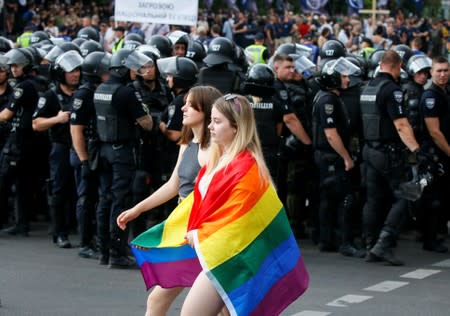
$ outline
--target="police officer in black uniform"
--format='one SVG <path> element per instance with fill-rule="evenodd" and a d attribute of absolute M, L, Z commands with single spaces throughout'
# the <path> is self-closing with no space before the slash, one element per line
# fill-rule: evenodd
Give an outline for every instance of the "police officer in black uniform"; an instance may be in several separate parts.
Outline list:
<path fill-rule="evenodd" d="M 70 154 L 70 161 L 74 171 L 75 180 L 78 198 L 76 208 L 80 239 L 80 248 L 78 253 L 81 258 L 98 258 L 98 254 L 94 240 L 95 232 L 95 207 L 98 198 L 97 194 L 98 182 L 97 172 L 98 166 L 98 137 L 95 126 L 96 118 L 93 99 L 95 90 L 100 83 L 106 81 L 109 77 L 109 67 L 111 56 L 109 53 L 101 52 L 92 52 L 86 56 L 81 67 L 82 77 L 81 86 L 74 93 L 72 101 L 72 109 L 70 119 L 70 129 L 73 147 Z"/>
<path fill-rule="evenodd" d="M 9 66 L 7 63 L 8 59 L 5 57 L 0 55 L 0 112 L 4 110 L 8 105 L 12 96 L 13 89 L 8 82 Z M 11 127 L 11 125 L 9 121 L 2 122 L 0 124 L 0 153 L 2 151 L 8 137 Z M 9 213 L 9 208 L 5 208 L 0 211 L 0 228 L 7 223 L 7 216 Z"/>
<path fill-rule="evenodd" d="M 384 53 L 381 58 L 379 74 L 367 85 L 360 98 L 365 144 L 363 150 L 363 158 L 366 163 L 367 200 L 363 210 L 363 232 L 368 252 L 366 258 L 367 262 L 383 260 L 392 265 L 403 265 L 401 261 L 395 257 L 392 248 L 398 236 L 400 227 L 406 215 L 407 209 L 407 200 L 394 195 L 401 183 L 407 180 L 405 171 L 406 157 L 405 145 L 412 152 L 418 151 L 418 155 L 422 156 L 411 126 L 407 120 L 402 91 L 397 82 L 400 76 L 402 59 L 395 51 L 389 50 Z M 387 215 L 383 219 L 385 207 L 389 208 Z M 379 227 L 379 223 L 383 223 L 382 227 Z M 391 202 L 386 205 L 387 199 Z"/>
<path fill-rule="evenodd" d="M 167 109 L 172 100 L 172 95 L 166 83 L 162 81 L 157 65 L 157 60 L 161 57 L 157 48 L 149 45 L 140 45 L 136 50 L 142 53 L 153 60 L 153 65 L 149 67 L 145 75 L 137 76 L 133 82 L 133 86 L 140 94 L 144 105 L 149 111 L 154 123 L 152 131 L 146 131 L 138 126 L 136 130 L 136 151 L 137 169 L 132 188 L 133 194 L 133 203 L 135 204 L 149 195 L 151 191 L 159 188 L 163 183 L 162 177 L 164 161 L 162 153 L 166 150 L 163 145 L 167 143 L 166 138 L 160 131 L 159 126 L 163 114 Z M 131 226 L 132 234 L 135 236 L 147 229 L 144 216 L 140 216 L 139 218 L 133 221 Z M 150 216 L 162 217 L 164 215 L 160 212 L 154 212 Z M 156 222 L 159 218 L 153 218 Z"/>
<path fill-rule="evenodd" d="M 257 129 L 261 142 L 263 154 L 273 180 L 277 178 L 278 162 L 278 158 L 277 154 L 280 144 L 280 138 L 283 126 L 283 110 L 280 104 L 276 103 L 273 97 L 275 90 L 273 86 L 275 79 L 275 75 L 271 68 L 264 64 L 256 64 L 250 68 L 243 86 L 243 92 L 247 94 L 254 112 L 257 125 Z"/>
<path fill-rule="evenodd" d="M 405 93 L 405 102 L 408 120 L 414 131 L 416 137 L 420 142 L 423 132 L 423 124 L 419 107 L 419 103 L 424 90 L 424 86 L 427 82 L 430 75 L 431 63 L 431 59 L 425 55 L 415 55 L 410 58 L 407 65 L 407 71 L 411 79 L 402 85 L 402 89 Z"/>
<path fill-rule="evenodd" d="M 276 93 L 274 97 L 283 110 L 283 120 L 284 124 L 282 134 L 285 140 L 292 134 L 305 146 L 310 146 L 312 143 L 311 139 L 295 112 L 292 106 L 292 102 L 285 84 L 293 79 L 295 74 L 295 69 L 293 57 L 283 54 L 275 54 L 273 61 L 273 68 L 276 75 L 274 86 Z M 282 201 L 286 202 L 287 194 L 287 181 L 288 165 L 290 158 L 283 143 L 280 153 L 278 176 L 276 180 L 278 193 Z M 291 219 L 295 218 L 295 214 L 291 214 Z M 288 209 L 288 215 L 291 210 Z"/>
<path fill-rule="evenodd" d="M 181 135 L 182 122 L 183 116 L 181 109 L 184 104 L 184 98 L 188 91 L 197 81 L 198 69 L 194 61 L 186 57 L 173 56 L 168 58 L 158 59 L 157 64 L 159 70 L 166 79 L 169 87 L 174 95 L 174 98 L 165 111 L 162 116 L 159 125 L 160 130 L 168 141 L 166 149 L 167 156 L 165 161 L 167 162 L 164 168 L 164 173 L 170 175 L 175 165 L 178 154 L 178 147 L 177 143 Z"/>
<path fill-rule="evenodd" d="M 16 82 L 13 92 L 12 98 L 6 107 L 0 113 L 0 122 L 11 122 L 11 130 L 9 134 L 0 156 L 0 213 L 7 209 L 8 199 L 11 185 L 15 183 L 17 206 L 16 204 L 15 224 L 5 230 L 10 234 L 17 234 L 28 235 L 29 227 L 29 220 L 27 212 L 27 201 L 30 201 L 30 193 L 27 187 L 33 164 L 32 139 L 33 132 L 32 125 L 32 116 L 38 100 L 38 94 L 31 81 L 29 75 L 33 66 L 33 59 L 31 54 L 26 50 L 22 48 L 18 48 L 10 51 L 4 56 L 8 58 L 7 63 Z"/>
<path fill-rule="evenodd" d="M 450 198 L 448 192 L 450 180 L 450 92 L 447 83 L 450 75 L 449 62 L 445 57 L 437 57 L 433 59 L 431 68 L 432 84 L 423 94 L 420 101 L 420 110 L 424 118 L 426 130 L 423 146 L 436 155 L 440 164 L 442 164 L 444 173 L 439 176 L 435 174 L 436 179 L 431 185 L 426 187 L 422 197 L 424 203 L 423 214 L 423 250 L 445 253 L 449 249 L 443 244 L 443 240 L 437 238 L 437 233 L 444 233 L 445 236 L 448 230 L 447 224 L 450 206 Z"/>
<path fill-rule="evenodd" d="M 0 112 L 6 108 L 12 96 L 13 89 L 8 82 L 9 68 L 7 63 L 8 59 L 5 57 L 0 55 Z M 8 136 L 11 127 L 9 122 L 0 122 L 0 152 L 2 150 Z"/>
<path fill-rule="evenodd" d="M 79 86 L 81 74 L 81 67 L 83 60 L 77 51 L 69 51 L 59 56 L 56 60 L 53 70 L 55 75 L 56 87 L 49 90 L 39 99 L 36 111 L 33 115 L 33 130 L 40 132 L 48 130 L 51 146 L 49 158 L 50 172 L 50 178 L 48 188 L 48 200 L 53 238 L 59 248 L 70 248 L 71 244 L 68 239 L 69 229 L 67 223 L 71 216 L 74 188 L 73 170 L 70 165 L 70 155 L 71 141 L 69 120 L 73 93 Z"/>
<path fill-rule="evenodd" d="M 349 152 L 350 133 L 348 112 L 339 96 L 340 90 L 348 87 L 350 80 L 349 76 L 361 70 L 343 57 L 336 60 L 330 60 L 324 66 L 316 79 L 322 90 L 315 96 L 313 110 L 313 142 L 315 162 L 319 169 L 320 193 L 319 221 L 320 225 L 319 251 L 334 251 L 337 243 L 340 253 L 346 256 L 359 257 L 364 257 L 365 252 L 357 249 L 352 245 L 353 237 L 351 225 L 351 217 L 353 194 L 348 173 L 354 166 L 354 162 Z M 341 236 L 333 236 L 334 222 L 337 221 Z"/>
<path fill-rule="evenodd" d="M 139 74 L 143 66 L 152 62 L 150 58 L 138 52 L 127 49 L 121 49 L 112 55 L 110 66 L 110 78 L 105 82 L 99 85 L 94 94 L 94 104 L 96 112 L 96 125 L 100 143 L 100 190 L 99 202 L 97 210 L 97 228 L 100 256 L 100 264 L 105 265 L 109 263 L 111 268 L 127 268 L 134 265 L 134 261 L 127 256 L 128 232 L 120 229 L 116 223 L 117 216 L 130 205 L 131 182 L 135 172 L 134 145 L 134 126 L 136 122 L 146 130 L 151 130 L 153 125 L 151 117 L 137 97 L 135 90 L 127 85 L 130 80 L 130 70 L 134 70 Z"/>
<path fill-rule="evenodd" d="M 213 86 L 223 93 L 239 92 L 241 82 L 239 74 L 236 69 L 230 69 L 229 65 L 235 63 L 236 52 L 234 43 L 225 37 L 216 37 L 209 44 L 206 56 L 203 60 L 206 65 L 207 66 L 200 69 L 198 79 L 198 84 L 203 85 L 209 85 Z"/>

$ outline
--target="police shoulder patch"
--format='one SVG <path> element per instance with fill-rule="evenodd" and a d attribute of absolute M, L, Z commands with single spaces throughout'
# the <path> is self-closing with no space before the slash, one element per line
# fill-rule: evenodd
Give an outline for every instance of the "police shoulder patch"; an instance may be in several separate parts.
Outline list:
<path fill-rule="evenodd" d="M 281 99 L 283 100 L 287 100 L 288 98 L 288 94 L 287 90 L 280 90 L 279 93 Z"/>
<path fill-rule="evenodd" d="M 83 100 L 78 98 L 74 98 L 72 105 L 73 109 L 76 110 L 80 109 L 83 103 Z"/>
<path fill-rule="evenodd" d="M 434 108 L 435 104 L 435 98 L 426 98 L 425 100 L 425 104 L 426 108 L 428 108 L 430 110 Z"/>
<path fill-rule="evenodd" d="M 334 105 L 332 104 L 327 104 L 329 103 L 325 104 L 324 108 L 325 112 L 327 115 L 331 115 L 332 114 L 334 110 Z"/>
<path fill-rule="evenodd" d="M 168 106 L 168 113 L 169 117 L 172 117 L 175 113 L 175 105 L 172 104 Z"/>
<path fill-rule="evenodd" d="M 14 92 L 13 94 L 15 99 L 19 99 L 23 94 L 23 89 L 21 88 L 16 88 L 15 87 Z"/>
<path fill-rule="evenodd" d="M 38 101 L 37 107 L 40 109 L 41 109 L 45 106 L 46 102 L 46 98 L 42 97 L 40 97 Z"/>
<path fill-rule="evenodd" d="M 394 98 L 397 103 L 402 103 L 403 101 L 403 92 L 400 90 L 396 90 L 398 91 L 394 91 Z"/>

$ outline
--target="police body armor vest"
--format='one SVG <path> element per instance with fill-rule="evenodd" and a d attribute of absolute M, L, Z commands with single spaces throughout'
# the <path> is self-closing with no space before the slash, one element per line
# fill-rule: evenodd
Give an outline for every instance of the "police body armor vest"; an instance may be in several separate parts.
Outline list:
<path fill-rule="evenodd" d="M 324 131 L 321 127 L 319 119 L 319 115 L 317 112 L 317 104 L 322 97 L 327 96 L 331 96 L 336 97 L 332 92 L 320 90 L 317 94 L 314 99 L 312 123 L 313 145 L 314 149 L 322 149 L 326 150 L 331 148 L 326 138 Z M 348 148 L 350 138 L 349 131 L 349 120 L 348 115 L 343 103 L 337 98 L 339 100 L 338 109 L 336 107 L 334 110 L 340 110 L 336 124 L 337 130 L 340 136 L 345 147 Z M 337 105 L 333 104 L 335 106 Z"/>
<path fill-rule="evenodd" d="M 407 116 L 408 120 L 412 127 L 416 136 L 421 136 L 423 132 L 423 128 L 422 119 L 420 113 L 420 99 L 423 92 L 423 87 L 413 82 L 409 82 L 402 86 L 402 90 L 405 92 L 405 96 L 407 111 Z"/>
<path fill-rule="evenodd" d="M 35 110 L 35 107 L 21 107 L 16 113 L 13 117 L 11 121 L 11 132 L 16 132 L 20 131 L 28 133 L 28 132 L 32 132 L 32 116 Z M 28 77 L 17 79 L 16 83 L 15 88 L 19 88 L 23 91 L 27 90 L 33 86 L 32 80 Z"/>
<path fill-rule="evenodd" d="M 447 104 L 447 108 L 445 113 L 443 117 L 439 117 L 440 128 L 445 137 L 448 142 L 450 141 L 450 98 L 448 93 L 448 91 L 446 95 L 442 90 L 437 87 L 433 85 L 428 89 L 434 92 L 434 94 L 445 98 Z"/>
<path fill-rule="evenodd" d="M 279 138 L 277 134 L 276 123 L 273 119 L 274 103 L 269 98 L 264 98 L 260 102 L 254 103 L 250 98 L 250 103 L 254 113 L 257 126 L 257 130 L 261 140 L 262 147 L 271 147 L 279 145 Z"/>
<path fill-rule="evenodd" d="M 374 86 L 367 85 L 363 90 L 360 99 L 361 109 L 363 128 L 363 132 L 365 141 L 374 141 L 381 142 L 394 139 L 398 137 L 398 135 L 394 125 L 388 117 L 382 117 L 382 116 L 377 105 L 376 98 L 382 87 L 390 81 L 388 80 L 382 80 L 378 85 Z"/>
<path fill-rule="evenodd" d="M 204 68 L 200 70 L 198 78 L 198 84 L 210 85 L 216 88 L 224 94 L 232 92 L 238 92 L 240 84 L 240 79 L 237 72 L 226 69 L 212 67 L 210 68 Z"/>
<path fill-rule="evenodd" d="M 84 128 L 83 133 L 86 139 L 86 141 L 89 140 L 94 140 L 98 139 L 98 137 L 96 129 L 96 117 L 94 116 L 89 119 L 88 125 Z M 93 83 L 87 82 L 79 87 L 79 90 L 86 90 L 88 91 L 90 96 L 92 96 L 92 101 L 94 94 L 95 90 L 95 86 Z"/>
<path fill-rule="evenodd" d="M 71 144 L 70 125 L 69 123 L 64 123 L 62 124 L 56 124 L 52 126 L 49 130 L 49 138 L 51 142 L 61 143 L 66 144 Z M 49 89 L 54 93 L 59 103 L 60 109 L 63 111 L 71 111 L 71 97 L 58 92 L 56 88 Z"/>
<path fill-rule="evenodd" d="M 117 111 L 112 105 L 113 97 L 115 93 L 122 85 L 120 84 L 114 84 L 102 83 L 97 89 L 94 94 L 94 102 L 97 120 L 96 120 L 99 139 L 103 142 L 111 142 L 111 143 L 128 141 L 133 138 L 134 127 L 133 122 L 129 119 L 121 117 Z"/>
<path fill-rule="evenodd" d="M 311 114 L 312 113 L 311 108 L 312 104 L 311 99 L 307 100 L 310 95 L 310 91 L 306 85 L 307 84 L 301 84 L 286 82 L 284 84 L 288 93 L 291 103 L 292 108 L 304 127 L 309 135 L 311 131 L 311 123 L 312 119 Z"/>

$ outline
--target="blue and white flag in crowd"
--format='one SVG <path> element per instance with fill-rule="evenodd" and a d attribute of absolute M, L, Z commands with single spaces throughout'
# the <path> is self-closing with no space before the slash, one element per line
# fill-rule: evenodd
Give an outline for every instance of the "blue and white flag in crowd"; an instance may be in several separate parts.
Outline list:
<path fill-rule="evenodd" d="M 363 0 L 348 0 L 346 1 L 348 6 L 349 10 L 350 11 L 354 13 L 358 13 L 360 8 L 361 9 L 362 9 L 364 5 Z"/>
<path fill-rule="evenodd" d="M 308 12 L 317 13 L 325 13 L 326 11 L 325 7 L 328 1 L 329 0 L 300 0 L 300 6 L 303 12 L 310 13 Z"/>

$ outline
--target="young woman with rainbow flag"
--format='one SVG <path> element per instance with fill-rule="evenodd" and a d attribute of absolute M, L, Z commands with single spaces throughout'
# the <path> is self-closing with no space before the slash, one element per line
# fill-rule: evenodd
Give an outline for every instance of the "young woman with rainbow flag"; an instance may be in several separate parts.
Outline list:
<path fill-rule="evenodd" d="M 245 97 L 234 95 L 225 95 L 214 102 L 209 127 L 212 141 L 210 158 L 206 166 L 201 169 L 195 184 L 194 192 L 184 199 L 166 220 L 133 240 L 132 247 L 148 288 L 156 284 L 166 288 L 192 286 L 186 298 L 181 311 L 181 316 L 217 315 L 225 305 L 231 315 L 278 315 L 307 289 L 309 279 L 300 251 L 291 229 L 283 206 L 278 198 L 262 155 L 252 108 Z"/>
<path fill-rule="evenodd" d="M 139 215 L 156 207 L 179 195 L 180 199 L 184 198 L 193 191 L 195 180 L 199 171 L 201 166 L 205 165 L 209 157 L 210 134 L 208 127 L 210 120 L 210 115 L 213 102 L 222 95 L 216 88 L 209 86 L 198 86 L 190 89 L 186 96 L 185 104 L 182 108 L 183 114 L 183 127 L 180 142 L 180 148 L 177 163 L 169 180 L 150 196 L 136 205 L 132 208 L 121 213 L 117 220 L 117 224 L 121 229 L 125 229 L 128 222 L 138 217 Z M 154 290 L 150 293 L 147 302 L 146 316 L 165 315 L 173 301 L 183 289 L 183 283 L 180 286 L 167 288 L 156 286 Z"/>

